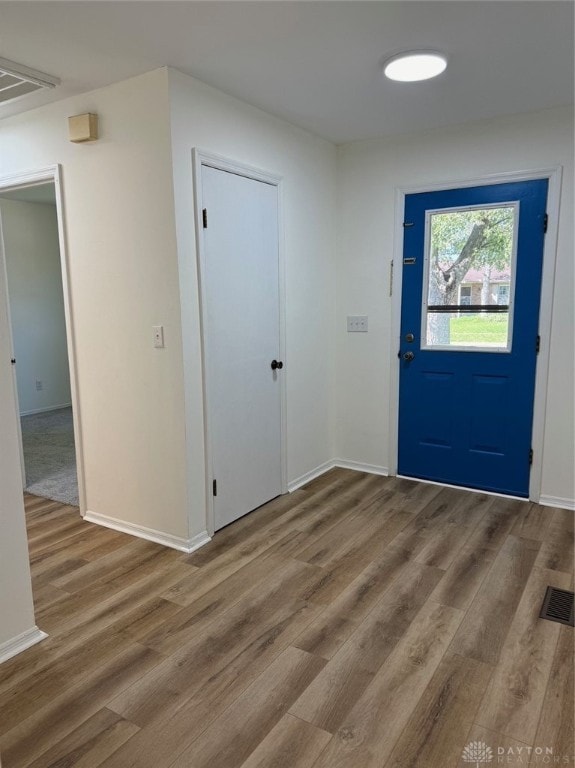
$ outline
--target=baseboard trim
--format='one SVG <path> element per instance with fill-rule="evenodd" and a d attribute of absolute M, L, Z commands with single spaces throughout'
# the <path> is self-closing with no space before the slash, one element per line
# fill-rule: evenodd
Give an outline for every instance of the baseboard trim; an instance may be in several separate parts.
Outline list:
<path fill-rule="evenodd" d="M 25 411 L 20 412 L 21 417 L 25 416 L 38 414 L 46 412 L 50 412 L 56 410 L 72 407 L 72 402 L 36 409 Z"/>
<path fill-rule="evenodd" d="M 327 461 L 310 471 L 304 474 L 292 481 L 288 483 L 288 492 L 292 492 L 303 486 L 332 469 L 335 465 L 334 461 Z"/>
<path fill-rule="evenodd" d="M 48 634 L 42 631 L 36 626 L 11 639 L 0 644 L 0 664 L 4 662 L 29 648 L 47 638 Z"/>
<path fill-rule="evenodd" d="M 334 459 L 334 466 L 347 469 L 383 476 L 389 476 L 389 469 L 386 467 L 378 465 L 367 464 L 350 460 L 338 459 Z"/>
<path fill-rule="evenodd" d="M 389 469 L 383 466 L 367 464 L 350 460 L 340 459 L 333 459 L 322 464 L 288 483 L 288 493 L 294 491 L 336 467 L 349 469 L 362 472 L 384 476 L 389 476 Z M 408 477 L 398 474 L 396 477 L 459 490 L 465 490 L 476 493 L 483 493 L 508 499 L 514 499 L 522 501 L 529 501 L 524 498 L 495 492 L 463 487 L 419 478 Z M 546 495 L 542 495 L 538 501 L 541 505 L 575 511 L 575 500 L 571 499 Z"/>
<path fill-rule="evenodd" d="M 288 485 L 288 492 L 292 492 L 303 486 L 334 468 L 338 467 L 373 474 L 384 476 L 389 476 L 389 471 L 387 467 L 340 459 L 333 459 L 322 464 L 292 481 Z"/>
<path fill-rule="evenodd" d="M 540 498 L 538 503 L 545 506 L 562 508 L 571 511 L 575 511 L 575 500 L 571 499 L 545 495 L 542 495 Z"/>
<path fill-rule="evenodd" d="M 99 525 L 124 533 L 131 535 L 169 547 L 188 554 L 194 551 L 210 541 L 211 537 L 204 531 L 189 539 L 177 536 L 96 513 L 88 510 L 84 516 L 84 520 Z"/>

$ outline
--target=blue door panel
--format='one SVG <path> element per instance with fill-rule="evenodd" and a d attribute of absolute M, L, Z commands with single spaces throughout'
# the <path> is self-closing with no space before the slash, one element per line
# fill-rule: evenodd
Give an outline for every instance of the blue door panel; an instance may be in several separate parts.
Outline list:
<path fill-rule="evenodd" d="M 510 447 L 509 432 L 506 426 L 506 418 L 501 415 L 506 413 L 510 405 L 509 394 L 509 376 L 480 375 L 472 375 L 469 409 L 470 413 L 470 420 L 469 429 L 470 437 L 469 450 L 479 452 L 506 455 Z M 486 413 L 491 414 L 489 418 L 483 417 Z"/>
<path fill-rule="evenodd" d="M 513 495 L 528 496 L 536 356 L 543 246 L 543 224 L 547 195 L 547 179 L 524 182 L 484 186 L 410 195 L 406 197 L 404 251 L 400 353 L 400 388 L 398 469 L 400 474 Z M 502 203 L 519 201 L 518 235 L 511 352 L 481 352 L 421 349 L 421 323 L 424 263 L 425 213 L 430 210 Z M 414 359 L 408 362 L 402 359 L 405 352 L 414 352 Z M 412 344 L 405 341 L 408 333 L 415 335 Z"/>
<path fill-rule="evenodd" d="M 450 402 L 454 395 L 454 377 L 452 373 L 435 372 L 423 370 L 420 377 L 421 381 L 420 386 L 422 394 L 421 406 L 422 418 L 420 426 L 420 441 L 425 444 L 451 448 L 453 444 L 454 422 L 451 418 L 436 407 L 437 402 L 444 401 Z"/>

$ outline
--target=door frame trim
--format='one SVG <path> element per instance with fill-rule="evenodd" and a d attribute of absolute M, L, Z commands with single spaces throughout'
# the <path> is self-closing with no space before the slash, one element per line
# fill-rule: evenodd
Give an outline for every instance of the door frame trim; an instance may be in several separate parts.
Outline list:
<path fill-rule="evenodd" d="M 249 165 L 194 147 L 192 153 L 194 192 L 194 204 L 196 251 L 200 316 L 201 362 L 204 426 L 206 522 L 208 535 L 213 537 L 215 530 L 215 519 L 212 489 L 212 474 L 213 458 L 210 417 L 210 387 L 206 363 L 207 359 L 207 300 L 204 274 L 205 276 L 206 257 L 202 234 L 203 227 L 202 218 L 203 203 L 202 192 L 202 166 L 206 166 L 238 175 L 275 186 L 277 190 L 278 238 L 279 349 L 280 359 L 286 361 L 286 319 L 284 230 L 283 207 L 283 177 Z M 280 409 L 281 494 L 287 493 L 287 410 L 286 365 L 280 380 Z"/>
<path fill-rule="evenodd" d="M 0 193 L 53 182 L 55 191 L 58 234 L 60 255 L 66 334 L 68 353 L 76 462 L 80 514 L 84 517 L 87 509 L 85 487 L 85 466 L 83 448 L 83 439 L 79 395 L 79 382 L 76 351 L 77 347 L 72 308 L 73 304 L 70 280 L 70 261 L 67 245 L 61 164 L 56 164 L 30 171 L 12 174 L 0 177 Z M 0 257 L 6 270 L 3 248 Z M 20 444 L 22 447 L 22 438 L 20 429 Z"/>
<path fill-rule="evenodd" d="M 12 321 L 9 292 L 5 245 L 2 216 L 0 210 L 0 298 L 5 295 L 6 299 L 6 308 L 7 328 L 9 336 L 9 341 L 11 353 L 11 357 L 15 358 L 13 323 Z M 22 489 L 25 490 L 26 484 L 26 475 L 21 418 L 17 383 L 16 366 L 12 364 L 12 382 L 15 408 L 17 416 L 17 432 L 19 447 Z"/>
<path fill-rule="evenodd" d="M 393 271 L 390 332 L 389 429 L 389 475 L 397 475 L 399 422 L 399 368 L 397 360 L 400 338 L 403 246 L 405 195 L 471 187 L 545 179 L 549 181 L 547 205 L 548 227 L 544 242 L 539 321 L 539 333 L 541 340 L 541 348 L 536 360 L 534 409 L 533 413 L 532 444 L 534 453 L 529 485 L 529 499 L 538 502 L 541 497 L 541 489 L 550 351 L 559 215 L 563 166 L 503 173 L 417 185 L 395 186 L 395 209 L 393 265 L 397 267 Z"/>

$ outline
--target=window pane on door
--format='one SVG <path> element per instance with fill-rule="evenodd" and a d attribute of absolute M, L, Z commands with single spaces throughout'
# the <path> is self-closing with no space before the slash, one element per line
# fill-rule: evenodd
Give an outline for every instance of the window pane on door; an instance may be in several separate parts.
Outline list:
<path fill-rule="evenodd" d="M 509 351 L 511 347 L 511 314 L 515 266 L 517 203 L 507 203 L 496 206 L 429 212 L 427 216 L 427 240 L 422 320 L 423 348 L 431 349 Z"/>

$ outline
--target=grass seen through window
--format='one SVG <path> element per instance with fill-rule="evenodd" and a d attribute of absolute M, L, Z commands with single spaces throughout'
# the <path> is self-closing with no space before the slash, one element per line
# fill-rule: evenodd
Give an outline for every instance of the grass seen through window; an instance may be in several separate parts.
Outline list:
<path fill-rule="evenodd" d="M 470 315 L 450 318 L 450 344 L 477 346 L 481 345 L 506 346 L 508 330 L 508 317 L 505 313 L 497 315 Z"/>

